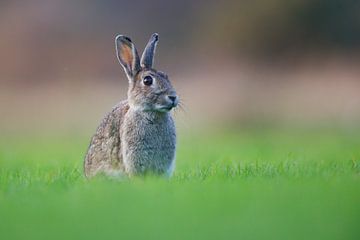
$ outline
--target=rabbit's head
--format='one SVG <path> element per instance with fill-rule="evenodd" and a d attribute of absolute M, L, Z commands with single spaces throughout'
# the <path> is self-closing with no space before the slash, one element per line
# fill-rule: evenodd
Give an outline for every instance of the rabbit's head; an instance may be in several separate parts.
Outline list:
<path fill-rule="evenodd" d="M 158 34 L 154 33 L 151 37 L 143 52 L 141 59 L 139 57 L 136 49 L 130 38 L 122 35 L 118 35 L 115 40 L 116 44 L 116 51 L 118 59 L 124 69 L 129 80 L 128 100 L 131 107 L 144 111 L 167 112 L 178 105 L 178 97 L 167 76 L 165 73 L 158 71 L 153 68 L 154 56 L 158 39 Z"/>

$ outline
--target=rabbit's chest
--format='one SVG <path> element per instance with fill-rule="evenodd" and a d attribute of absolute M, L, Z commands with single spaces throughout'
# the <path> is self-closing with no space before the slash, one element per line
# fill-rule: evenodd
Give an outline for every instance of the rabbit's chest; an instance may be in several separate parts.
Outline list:
<path fill-rule="evenodd" d="M 135 116 L 126 120 L 125 120 L 121 129 L 121 145 L 124 163 L 127 171 L 134 173 L 140 173 L 148 171 L 152 171 L 158 173 L 166 172 L 171 166 L 175 155 L 176 135 L 173 121 L 170 116 L 160 119 L 151 119 L 141 116 Z"/>

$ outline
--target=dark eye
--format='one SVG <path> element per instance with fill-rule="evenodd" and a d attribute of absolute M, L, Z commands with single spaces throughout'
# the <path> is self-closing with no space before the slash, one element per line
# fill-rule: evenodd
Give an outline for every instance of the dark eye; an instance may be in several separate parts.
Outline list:
<path fill-rule="evenodd" d="M 143 80 L 143 82 L 146 86 L 150 86 L 153 82 L 153 78 L 150 76 L 145 76 Z"/>

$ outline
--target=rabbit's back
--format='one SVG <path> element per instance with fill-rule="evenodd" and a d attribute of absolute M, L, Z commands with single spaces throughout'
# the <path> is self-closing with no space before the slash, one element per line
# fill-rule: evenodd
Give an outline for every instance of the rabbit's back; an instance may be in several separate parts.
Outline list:
<path fill-rule="evenodd" d="M 124 117 L 129 108 L 128 102 L 126 100 L 117 104 L 103 119 L 97 129 L 91 140 L 87 153 L 85 157 L 84 165 L 85 175 L 88 177 L 94 176 L 98 173 L 103 173 L 107 175 L 115 175 L 120 174 L 124 172 L 124 168 L 121 151 L 120 127 L 124 119 Z"/>

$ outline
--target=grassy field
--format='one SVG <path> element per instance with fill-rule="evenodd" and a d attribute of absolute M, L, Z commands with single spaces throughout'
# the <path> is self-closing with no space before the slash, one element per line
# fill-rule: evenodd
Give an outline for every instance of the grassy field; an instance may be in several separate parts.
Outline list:
<path fill-rule="evenodd" d="M 180 132 L 175 176 L 169 180 L 151 177 L 120 181 L 101 178 L 88 181 L 82 176 L 82 159 L 91 136 L 81 136 L 76 134 L 12 136 L 0 136 L 0 239 L 191 239 L 360 239 L 360 131 L 352 129 L 305 128 L 249 128 L 249 129 L 206 131 L 191 133 Z"/>

